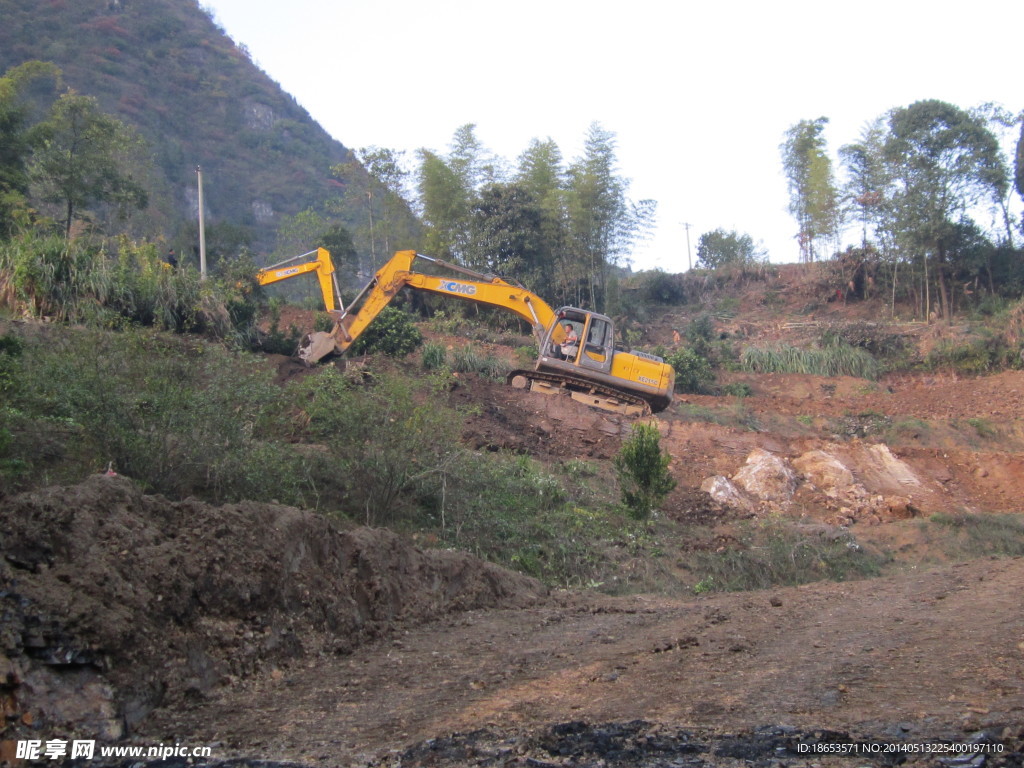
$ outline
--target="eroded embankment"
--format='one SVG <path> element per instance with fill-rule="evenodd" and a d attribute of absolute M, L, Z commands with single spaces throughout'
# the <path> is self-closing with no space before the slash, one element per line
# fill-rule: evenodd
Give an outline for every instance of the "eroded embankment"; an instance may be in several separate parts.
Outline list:
<path fill-rule="evenodd" d="M 287 661 L 319 654 L 342 654 L 404 622 L 422 621 L 457 609 L 527 605 L 544 593 L 541 584 L 462 553 L 420 550 L 390 531 L 364 528 L 343 530 L 322 516 L 293 508 L 247 502 L 215 507 L 193 500 L 178 502 L 144 494 L 125 478 L 96 476 L 77 486 L 54 488 L 4 499 L 0 544 L 0 697 L 5 717 L 4 739 L 37 738 L 51 730 L 66 738 L 75 733 L 115 739 L 142 722 L 155 707 L 203 695 L 218 686 Z"/>

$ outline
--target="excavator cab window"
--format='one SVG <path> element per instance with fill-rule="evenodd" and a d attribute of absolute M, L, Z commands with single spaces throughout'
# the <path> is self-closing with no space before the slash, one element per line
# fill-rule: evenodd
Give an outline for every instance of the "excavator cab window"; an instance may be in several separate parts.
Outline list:
<path fill-rule="evenodd" d="M 579 361 L 579 365 L 598 370 L 607 370 L 610 366 L 611 359 L 613 354 L 613 328 L 609 319 L 591 314 L 586 332 L 586 340 Z"/>

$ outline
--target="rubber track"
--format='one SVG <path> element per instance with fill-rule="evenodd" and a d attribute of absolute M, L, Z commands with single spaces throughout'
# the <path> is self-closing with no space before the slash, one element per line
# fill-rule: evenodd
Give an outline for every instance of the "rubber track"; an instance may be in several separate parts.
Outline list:
<path fill-rule="evenodd" d="M 632 393 L 628 393 L 616 388 L 598 383 L 588 379 L 558 374 L 520 369 L 509 373 L 506 378 L 506 382 L 510 385 L 514 376 L 521 375 L 530 380 L 539 380 L 565 387 L 569 389 L 583 393 L 598 394 L 616 398 L 630 404 L 639 406 L 644 409 L 642 416 L 650 416 L 653 411 L 650 403 L 642 397 Z"/>

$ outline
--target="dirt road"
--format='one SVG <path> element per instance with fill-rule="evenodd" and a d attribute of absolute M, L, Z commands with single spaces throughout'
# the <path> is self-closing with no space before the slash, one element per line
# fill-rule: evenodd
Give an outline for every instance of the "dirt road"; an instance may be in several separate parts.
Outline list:
<path fill-rule="evenodd" d="M 529 609 L 471 612 L 415 628 L 356 650 L 350 656 L 318 659 L 298 668 L 278 669 L 188 709 L 162 713 L 146 729 L 153 738 L 220 744 L 225 752 L 323 765 L 592 765 L 585 750 L 573 758 L 551 753 L 550 735 L 594 724 L 646 722 L 633 737 L 642 741 L 682 729 L 712 742 L 769 725 L 811 740 L 822 728 L 843 738 L 920 743 L 934 738 L 965 742 L 980 730 L 1011 744 L 1024 734 L 1024 616 L 1019 597 L 1024 586 L 1024 559 L 988 560 L 879 580 L 702 597 L 680 602 L 662 599 L 559 596 Z M 400 758 L 400 751 L 417 743 L 421 747 Z M 474 735 L 428 742 L 454 733 Z M 648 765 L 636 758 L 615 765 Z"/>

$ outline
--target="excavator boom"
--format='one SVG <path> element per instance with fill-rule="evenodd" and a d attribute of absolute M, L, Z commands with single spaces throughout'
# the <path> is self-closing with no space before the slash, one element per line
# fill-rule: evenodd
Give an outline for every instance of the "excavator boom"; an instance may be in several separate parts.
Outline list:
<path fill-rule="evenodd" d="M 348 349 L 400 290 L 405 287 L 451 296 L 509 310 L 530 324 L 539 338 L 554 316 L 553 310 L 541 299 L 525 289 L 494 276 L 489 276 L 410 251 L 399 251 L 383 266 L 346 311 L 332 313 L 336 320 L 336 336 L 338 351 L 343 352 Z M 431 275 L 412 271 L 413 261 L 418 258 L 466 275 L 465 280 Z"/>

